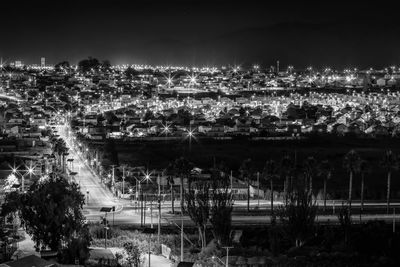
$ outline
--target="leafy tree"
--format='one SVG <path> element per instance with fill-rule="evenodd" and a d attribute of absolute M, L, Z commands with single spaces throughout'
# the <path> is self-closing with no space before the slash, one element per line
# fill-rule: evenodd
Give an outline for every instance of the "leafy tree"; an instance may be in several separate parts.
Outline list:
<path fill-rule="evenodd" d="M 187 208 L 186 209 L 191 219 L 195 224 L 198 228 L 200 242 L 203 249 L 207 245 L 206 238 L 206 230 L 207 224 L 209 217 L 210 209 L 209 188 L 207 184 L 204 184 L 199 186 L 196 190 L 191 187 L 186 195 L 186 204 Z"/>
<path fill-rule="evenodd" d="M 359 172 L 361 160 L 359 155 L 355 150 L 351 150 L 345 155 L 343 164 L 345 168 L 349 173 L 349 192 L 348 203 L 349 207 L 348 212 L 352 213 L 351 212 L 352 190 L 353 178 L 354 174 Z"/>
<path fill-rule="evenodd" d="M 311 195 L 301 190 L 297 192 L 292 192 L 286 199 L 284 205 L 280 206 L 278 210 L 278 214 L 280 219 L 283 224 L 285 232 L 289 238 L 293 241 L 296 247 L 300 247 L 304 245 L 313 234 L 315 229 L 315 221 L 317 209 L 315 202 L 313 202 Z"/>
<path fill-rule="evenodd" d="M 66 244 L 69 249 L 73 246 L 75 246 L 77 242 L 82 244 L 81 249 L 84 250 L 88 247 L 90 241 L 84 221 L 84 217 L 82 213 L 82 207 L 84 203 L 84 195 L 80 192 L 78 184 L 73 183 L 69 183 L 61 177 L 51 174 L 49 179 L 43 179 L 39 182 L 36 182 L 31 186 L 29 191 L 25 194 L 14 195 L 7 197 L 3 207 L 8 212 L 17 209 L 19 210 L 21 219 L 25 224 L 27 233 L 31 235 L 37 249 L 47 248 L 56 251 L 63 249 L 62 244 Z M 78 255 L 83 258 L 85 257 L 84 253 Z"/>
<path fill-rule="evenodd" d="M 104 71 L 110 71 L 111 69 L 111 64 L 109 60 L 103 60 L 101 63 L 101 69 Z"/>
<path fill-rule="evenodd" d="M 18 179 L 15 175 L 14 173 L 10 173 L 12 174 L 8 175 L 5 181 L 5 183 L 3 187 L 3 190 L 6 192 L 14 191 L 16 190 L 15 186 L 19 185 L 19 183 Z"/>
<path fill-rule="evenodd" d="M 127 78 L 129 79 L 133 79 L 134 77 L 139 75 L 140 73 L 140 72 L 131 67 L 128 67 L 125 71 L 124 73 Z"/>
<path fill-rule="evenodd" d="M 398 169 L 398 160 L 396 156 L 391 150 L 386 150 L 381 163 L 382 167 L 386 170 L 387 174 L 387 214 L 389 214 L 390 205 L 390 201 L 391 181 L 391 176 L 393 171 Z"/>
<path fill-rule="evenodd" d="M 139 267 L 143 261 L 141 257 L 142 252 L 137 244 L 136 244 L 132 242 L 128 242 L 123 244 L 123 246 L 127 254 L 127 261 L 130 266 Z"/>
<path fill-rule="evenodd" d="M 101 64 L 98 59 L 91 57 L 86 58 L 88 59 L 84 59 L 78 62 L 78 70 L 81 72 L 85 73 L 89 72 L 93 70 L 98 70 L 101 66 Z"/>
<path fill-rule="evenodd" d="M 67 241 L 67 247 L 62 250 L 60 254 L 60 262 L 67 264 L 74 264 L 76 259 L 78 259 L 80 264 L 84 265 L 86 260 L 90 257 L 89 250 L 90 243 L 92 239 L 89 232 L 87 225 L 85 225 L 80 231 L 79 235 L 71 237 L 71 239 Z"/>
<path fill-rule="evenodd" d="M 220 165 L 218 169 L 214 172 L 213 179 L 212 191 L 211 196 L 211 203 L 210 222 L 212 226 L 212 232 L 215 239 L 220 246 L 230 245 L 230 236 L 232 225 L 232 216 L 233 204 L 232 193 L 229 188 L 229 178 L 227 174 L 224 170 L 223 165 Z"/>
<path fill-rule="evenodd" d="M 67 70 L 71 69 L 70 68 L 70 63 L 67 61 L 63 61 L 58 63 L 54 66 L 54 67 L 56 71 Z"/>

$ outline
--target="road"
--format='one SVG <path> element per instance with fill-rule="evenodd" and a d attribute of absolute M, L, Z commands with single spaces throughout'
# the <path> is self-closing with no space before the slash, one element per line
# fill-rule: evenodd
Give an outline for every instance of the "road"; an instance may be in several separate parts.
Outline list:
<path fill-rule="evenodd" d="M 121 206 L 118 208 L 122 209 L 121 204 L 112 194 L 109 189 L 105 187 L 105 185 L 101 184 L 100 178 L 95 174 L 91 170 L 85 162 L 81 153 L 76 150 L 77 145 L 72 144 L 68 134 L 68 130 L 67 126 L 57 126 L 56 128 L 60 137 L 64 139 L 66 143 L 69 148 L 69 153 L 68 158 L 73 159 L 72 166 L 72 171 L 78 173 L 74 178 L 75 182 L 79 184 L 82 192 L 86 198 L 86 204 L 83 210 L 87 213 L 91 213 L 96 212 L 97 214 L 101 207 Z"/>

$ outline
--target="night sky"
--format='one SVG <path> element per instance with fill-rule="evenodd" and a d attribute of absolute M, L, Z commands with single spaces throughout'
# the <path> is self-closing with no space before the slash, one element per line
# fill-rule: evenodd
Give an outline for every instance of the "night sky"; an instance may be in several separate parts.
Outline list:
<path fill-rule="evenodd" d="M 73 63 L 88 56 L 111 60 L 112 64 L 128 63 L 197 66 L 214 65 L 259 64 L 265 67 L 273 64 L 279 59 L 282 67 L 291 64 L 298 68 L 312 65 L 318 67 L 332 66 L 337 68 L 352 67 L 380 67 L 400 63 L 400 26 L 399 11 L 395 6 L 379 1 L 371 5 L 366 2 L 351 3 L 338 1 L 318 1 L 321 3 L 292 3 L 288 1 L 257 1 L 247 0 L 240 3 L 219 0 L 209 1 L 139 1 L 125 0 L 93 1 L 89 0 L 47 1 L 8 1 L 0 3 L 1 17 L 0 57 L 9 61 L 21 60 L 25 63 L 39 63 L 42 56 L 46 57 L 47 62 L 54 64 L 62 60 L 67 60 Z"/>

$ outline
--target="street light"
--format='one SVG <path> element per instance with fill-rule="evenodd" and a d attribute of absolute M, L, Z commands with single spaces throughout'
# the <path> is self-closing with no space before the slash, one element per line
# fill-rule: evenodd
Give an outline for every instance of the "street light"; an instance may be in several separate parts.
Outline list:
<path fill-rule="evenodd" d="M 107 247 L 107 230 L 109 230 L 108 224 L 107 221 L 107 213 L 111 211 L 113 209 L 109 207 L 102 207 L 100 210 L 100 212 L 105 212 L 104 224 L 105 226 L 104 225 L 105 233 L 105 250 Z"/>

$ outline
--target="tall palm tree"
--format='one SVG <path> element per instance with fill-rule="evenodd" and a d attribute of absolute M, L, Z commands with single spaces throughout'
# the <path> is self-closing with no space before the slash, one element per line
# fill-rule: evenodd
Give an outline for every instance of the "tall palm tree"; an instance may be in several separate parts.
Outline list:
<path fill-rule="evenodd" d="M 174 200 L 175 196 L 174 195 L 174 191 L 173 187 L 174 185 L 174 181 L 173 177 L 169 175 L 167 178 L 168 185 L 170 186 L 171 202 L 172 211 L 173 215 L 175 213 L 174 206 L 175 206 L 174 204 Z"/>
<path fill-rule="evenodd" d="M 311 196 L 313 195 L 312 191 L 313 187 L 313 177 L 316 173 L 317 167 L 317 163 L 314 157 L 311 156 L 307 158 L 304 163 L 305 173 L 306 171 L 306 176 L 308 179 L 309 184 L 308 188 L 308 192 Z M 306 186 L 307 188 L 307 185 Z"/>
<path fill-rule="evenodd" d="M 283 178 L 284 182 L 284 187 L 283 185 L 285 197 L 288 195 L 289 189 L 289 179 L 292 173 L 293 165 L 292 159 L 288 156 L 290 155 L 285 155 L 282 159 L 280 163 L 280 169 L 281 177 Z M 292 189 L 291 186 L 290 189 L 291 190 Z"/>
<path fill-rule="evenodd" d="M 359 155 L 355 150 L 351 150 L 345 155 L 343 164 L 345 169 L 349 172 L 349 192 L 348 201 L 349 213 L 351 213 L 352 189 L 353 181 L 353 176 L 357 173 L 359 172 L 360 166 L 360 162 L 361 160 Z"/>
<path fill-rule="evenodd" d="M 328 160 L 324 160 L 322 161 L 321 161 L 318 167 L 318 174 L 323 177 L 323 191 L 324 205 L 323 209 L 325 212 L 326 208 L 327 190 L 327 182 L 331 177 L 333 171 L 333 167 L 330 161 Z"/>
<path fill-rule="evenodd" d="M 274 211 L 274 186 L 273 188 L 274 182 L 275 177 L 276 179 L 277 173 L 277 165 L 275 161 L 273 160 L 267 160 L 264 167 L 263 173 L 264 179 L 270 182 L 270 190 L 271 214 L 271 221 L 275 220 Z"/>
<path fill-rule="evenodd" d="M 247 210 L 249 213 L 250 209 L 250 180 L 252 177 L 254 173 L 254 170 L 252 165 L 252 161 L 249 157 L 248 159 L 244 160 L 241 165 L 239 170 L 241 177 L 247 184 Z"/>
<path fill-rule="evenodd" d="M 193 168 L 193 164 L 183 157 L 179 157 L 181 158 L 176 159 L 173 166 L 174 170 L 176 174 L 180 179 L 181 203 L 181 210 L 184 211 L 184 201 L 185 197 L 184 180 L 186 177 L 187 181 L 189 190 L 190 188 L 190 183 L 191 185 L 190 176 L 191 172 Z"/>
<path fill-rule="evenodd" d="M 365 180 L 365 175 L 370 172 L 370 167 L 369 162 L 365 160 L 361 160 L 360 166 L 361 182 L 361 204 L 360 211 L 361 209 L 360 217 L 364 207 L 364 202 Z"/>
<path fill-rule="evenodd" d="M 391 176 L 393 171 L 398 169 L 398 163 L 396 155 L 390 150 L 386 150 L 381 163 L 382 167 L 386 170 L 387 174 L 387 214 L 389 213 L 390 205 L 390 201 L 391 181 Z"/>

